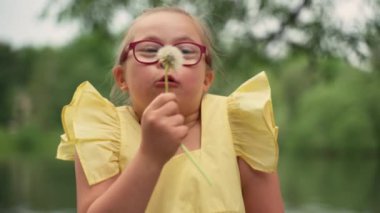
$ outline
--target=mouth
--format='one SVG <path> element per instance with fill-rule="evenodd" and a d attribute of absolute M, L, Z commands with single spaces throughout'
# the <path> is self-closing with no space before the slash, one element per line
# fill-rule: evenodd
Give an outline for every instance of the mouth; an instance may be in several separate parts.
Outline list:
<path fill-rule="evenodd" d="M 173 77 L 174 76 L 168 75 L 168 84 L 170 88 L 175 88 L 179 86 L 179 82 Z M 155 82 L 155 86 L 161 88 L 165 87 L 165 76 L 163 76 Z"/>

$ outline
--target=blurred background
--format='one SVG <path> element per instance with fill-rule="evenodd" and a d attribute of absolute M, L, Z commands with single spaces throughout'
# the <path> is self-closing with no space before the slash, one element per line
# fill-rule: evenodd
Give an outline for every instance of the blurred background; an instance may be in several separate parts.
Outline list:
<path fill-rule="evenodd" d="M 1 0 L 0 8 L 0 212 L 75 212 L 75 186 L 73 163 L 55 160 L 55 154 L 61 132 L 60 113 L 63 106 L 69 103 L 76 86 L 87 79 L 108 98 L 112 84 L 111 71 L 123 34 L 131 22 L 144 8 L 163 5 L 177 5 L 202 18 L 210 25 L 215 37 L 215 43 L 221 60 L 217 69 L 217 80 L 212 89 L 213 93 L 228 95 L 240 84 L 262 70 L 266 70 L 271 83 L 276 122 L 280 128 L 279 142 L 280 150 L 279 171 L 286 212 L 380 212 L 380 7 L 380 0 L 221 0 L 217 1 L 187 0 L 98 0 L 67 0 L 59 1 L 37 0 Z"/>

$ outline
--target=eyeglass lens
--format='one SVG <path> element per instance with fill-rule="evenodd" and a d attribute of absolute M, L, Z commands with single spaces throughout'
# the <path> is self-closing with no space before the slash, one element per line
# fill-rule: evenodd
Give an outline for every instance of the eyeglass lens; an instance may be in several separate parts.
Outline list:
<path fill-rule="evenodd" d="M 149 63 L 153 62 L 157 60 L 157 54 L 158 52 L 163 46 L 157 43 L 148 41 L 144 41 L 135 45 L 134 52 L 135 56 L 138 61 L 145 63 Z M 186 65 L 192 65 L 197 63 L 201 56 L 201 49 L 197 45 L 190 43 L 182 43 L 175 45 L 182 53 L 184 61 L 183 64 Z"/>

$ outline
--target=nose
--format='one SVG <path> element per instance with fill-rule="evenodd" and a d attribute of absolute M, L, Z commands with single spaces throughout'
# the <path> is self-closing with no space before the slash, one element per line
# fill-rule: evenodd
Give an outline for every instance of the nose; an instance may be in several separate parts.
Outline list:
<path fill-rule="evenodd" d="M 164 67 L 163 63 L 162 63 L 158 60 L 155 65 L 158 69 L 164 69 Z"/>

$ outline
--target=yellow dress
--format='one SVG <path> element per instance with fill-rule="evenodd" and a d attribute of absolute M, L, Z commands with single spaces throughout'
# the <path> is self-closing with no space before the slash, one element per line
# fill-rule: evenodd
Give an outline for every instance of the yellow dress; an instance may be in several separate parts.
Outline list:
<path fill-rule="evenodd" d="M 245 212 L 242 195 L 239 172 L 236 156 L 243 158 L 252 168 L 265 172 L 272 172 L 276 170 L 278 155 L 277 137 L 278 129 L 274 123 L 271 100 L 270 88 L 266 75 L 262 72 L 247 81 L 228 97 L 219 96 L 208 94 L 204 96 L 201 106 L 201 148 L 190 153 L 212 181 L 211 186 L 184 154 L 179 154 L 170 159 L 164 167 L 150 200 L 146 212 L 170 213 L 203 212 Z M 142 132 L 131 108 L 127 106 L 116 107 L 106 99 L 102 97 L 90 83 L 84 82 L 78 87 L 70 104 L 64 107 L 62 114 L 62 121 L 65 133 L 61 137 L 56 158 L 64 160 L 73 160 L 75 151 L 77 152 L 89 184 L 93 185 L 122 172 L 138 150 Z"/>

